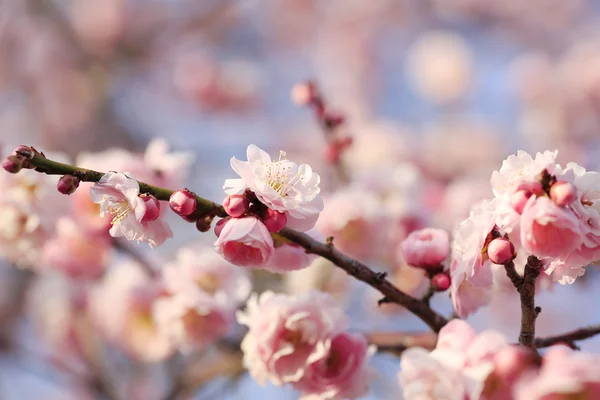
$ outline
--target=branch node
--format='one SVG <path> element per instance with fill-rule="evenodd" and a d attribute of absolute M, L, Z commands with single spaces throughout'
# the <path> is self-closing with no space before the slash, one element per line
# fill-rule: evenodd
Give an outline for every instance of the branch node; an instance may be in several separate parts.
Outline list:
<path fill-rule="evenodd" d="M 385 280 L 388 274 L 387 272 L 377 272 L 375 276 L 375 279 L 379 282 L 381 283 L 382 282 Z"/>
<path fill-rule="evenodd" d="M 326 238 L 326 244 L 329 248 L 333 248 L 333 243 L 334 237 L 332 236 L 330 236 Z"/>
<path fill-rule="evenodd" d="M 378 301 L 378 306 L 382 306 L 380 305 L 390 303 L 393 302 L 387 297 L 385 296 L 379 300 Z"/>

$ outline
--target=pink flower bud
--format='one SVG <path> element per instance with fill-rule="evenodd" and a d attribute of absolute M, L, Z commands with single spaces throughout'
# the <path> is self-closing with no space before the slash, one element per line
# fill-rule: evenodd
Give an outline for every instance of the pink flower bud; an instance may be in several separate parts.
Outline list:
<path fill-rule="evenodd" d="M 303 83 L 299 83 L 294 85 L 291 90 L 291 99 L 293 103 L 299 106 L 306 106 L 310 104 L 314 99 L 315 93 L 314 86 L 308 82 Z"/>
<path fill-rule="evenodd" d="M 230 219 L 231 218 L 224 218 L 220 220 L 215 224 L 215 226 L 214 231 L 216 236 L 219 237 L 221 233 L 221 232 L 227 223 Z"/>
<path fill-rule="evenodd" d="M 2 165 L 3 169 L 10 173 L 18 173 L 23 167 L 23 165 L 25 161 L 23 157 L 14 155 L 10 155 L 12 156 L 9 156 L 3 161 Z"/>
<path fill-rule="evenodd" d="M 184 217 L 189 215 L 195 210 L 196 206 L 196 199 L 194 194 L 187 189 L 183 189 L 175 192 L 171 195 L 169 200 L 169 204 L 172 210 L 177 214 Z"/>
<path fill-rule="evenodd" d="M 447 290 L 450 286 L 451 282 L 451 278 L 450 277 L 447 273 L 443 272 L 442 273 L 438 273 L 434 275 L 431 279 L 431 284 L 436 291 L 443 291 Z"/>
<path fill-rule="evenodd" d="M 203 232 L 207 232 L 210 230 L 214 216 L 210 215 L 205 217 L 201 218 L 196 221 L 196 227 L 198 231 Z"/>
<path fill-rule="evenodd" d="M 224 206 L 226 213 L 235 218 L 241 217 L 249 209 L 250 203 L 247 197 L 243 195 L 231 195 L 226 198 L 223 203 L 223 208 Z"/>
<path fill-rule="evenodd" d="M 515 381 L 519 376 L 523 372 L 537 363 L 537 356 L 533 351 L 523 346 L 513 345 L 500 350 L 494 357 L 494 374 L 506 382 L 511 383 Z"/>
<path fill-rule="evenodd" d="M 575 186 L 568 182 L 557 182 L 551 186 L 550 191 L 550 196 L 553 202 L 559 206 L 567 206 L 573 203 L 577 198 L 577 190 Z"/>
<path fill-rule="evenodd" d="M 155 197 L 151 195 L 142 195 L 140 196 L 146 204 L 146 210 L 144 215 L 141 220 L 147 222 L 150 221 L 155 221 L 160 215 L 160 204 L 159 200 Z"/>
<path fill-rule="evenodd" d="M 339 147 L 333 143 L 330 143 L 325 147 L 324 151 L 323 156 L 326 161 L 330 164 L 337 164 L 340 160 L 341 155 L 341 151 Z"/>
<path fill-rule="evenodd" d="M 71 175 L 65 175 L 60 178 L 57 184 L 57 188 L 60 193 L 67 195 L 73 194 L 78 187 L 80 183 L 79 179 Z"/>
<path fill-rule="evenodd" d="M 263 213 L 262 218 L 264 224 L 270 232 L 278 232 L 285 227 L 287 221 L 287 217 L 285 214 L 275 211 L 271 209 L 267 208 L 265 212 Z"/>
<path fill-rule="evenodd" d="M 412 232 L 401 244 L 401 249 L 404 259 L 408 265 L 418 268 L 433 270 L 440 270 L 442 263 L 449 253 L 449 240 L 448 233 L 444 230 L 429 228 L 424 229 Z"/>
<path fill-rule="evenodd" d="M 496 238 L 491 241 L 488 246 L 487 251 L 488 256 L 491 261 L 496 264 L 504 264 L 514 259 L 516 255 L 515 250 L 513 245 L 508 239 L 504 238 Z"/>
<path fill-rule="evenodd" d="M 531 191 L 525 189 L 519 190 L 512 194 L 511 199 L 510 198 L 512 208 L 519 214 L 522 214 L 524 208 L 528 200 L 532 195 Z"/>

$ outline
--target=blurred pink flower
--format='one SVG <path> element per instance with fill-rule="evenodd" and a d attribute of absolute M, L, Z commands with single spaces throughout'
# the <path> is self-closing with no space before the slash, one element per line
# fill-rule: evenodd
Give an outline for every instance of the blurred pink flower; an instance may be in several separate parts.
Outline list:
<path fill-rule="evenodd" d="M 352 399 L 362 396 L 367 392 L 369 383 L 374 373 L 368 366 L 368 358 L 376 349 L 370 348 L 365 338 L 360 335 L 345 333 L 341 333 L 333 337 L 327 356 L 310 365 L 302 379 L 293 385 L 295 389 L 301 391 L 301 400 Z"/>
<path fill-rule="evenodd" d="M 128 240 L 135 240 L 139 242 L 147 242 L 152 248 L 161 245 L 168 238 L 173 237 L 173 233 L 167 224 L 159 219 L 152 221 L 142 221 L 146 211 L 146 204 L 139 196 L 139 185 L 137 181 L 122 173 L 107 172 L 90 190 L 90 195 L 93 201 L 100 204 L 101 217 L 108 215 L 112 216 L 110 235 L 114 237 L 124 237 Z"/>
<path fill-rule="evenodd" d="M 273 241 L 269 232 L 262 222 L 254 216 L 250 216 L 242 218 L 232 218 L 226 223 L 214 245 L 217 252 L 225 259 L 235 265 L 250 267 L 261 267 L 267 264 L 271 259 L 274 252 Z"/>
<path fill-rule="evenodd" d="M 323 204 L 319 189 L 320 178 L 318 174 L 314 173 L 309 165 L 303 163 L 299 166 L 295 163 L 285 159 L 285 152 L 281 153 L 279 160 L 273 162 L 268 154 L 253 144 L 247 147 L 247 155 L 248 161 L 239 161 L 235 157 L 231 159 L 231 166 L 242 179 L 227 179 L 223 187 L 226 193 L 230 195 L 243 193 L 247 188 L 255 193 L 261 202 L 271 209 L 283 213 L 287 216 L 287 226 L 302 231 L 307 231 L 313 227 L 323 208 Z"/>
<path fill-rule="evenodd" d="M 440 268 L 442 263 L 448 255 L 450 251 L 450 246 L 448 233 L 444 230 L 431 228 L 424 229 L 412 232 L 401 244 L 401 252 L 407 264 L 414 267 L 427 269 L 430 268 Z"/>
<path fill-rule="evenodd" d="M 244 353 L 244 364 L 252 377 L 262 386 L 268 381 L 279 386 L 285 383 L 298 382 L 304 377 L 312 364 L 324 359 L 328 356 L 333 338 L 346 329 L 347 319 L 342 310 L 337 307 L 333 298 L 326 294 L 313 291 L 294 296 L 278 294 L 268 291 L 258 296 L 254 295 L 250 298 L 245 311 L 238 311 L 237 318 L 239 323 L 248 326 L 249 331 L 242 342 L 241 347 Z"/>
<path fill-rule="evenodd" d="M 58 220 L 56 227 L 57 236 L 47 241 L 44 245 L 40 262 L 40 269 L 59 271 L 72 278 L 94 279 L 99 277 L 104 271 L 111 253 L 111 247 L 107 237 L 90 234 L 73 220 L 65 217 Z"/>

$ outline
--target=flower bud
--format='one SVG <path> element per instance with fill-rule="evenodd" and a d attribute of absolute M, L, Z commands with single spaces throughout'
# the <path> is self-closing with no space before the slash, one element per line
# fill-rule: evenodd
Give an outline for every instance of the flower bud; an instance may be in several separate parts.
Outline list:
<path fill-rule="evenodd" d="M 23 167 L 25 161 L 23 157 L 15 155 L 10 155 L 3 161 L 2 165 L 3 169 L 10 173 L 18 173 Z"/>
<path fill-rule="evenodd" d="M 271 209 L 267 208 L 265 212 L 263 212 L 262 219 L 265 225 L 270 232 L 278 232 L 286 226 L 287 220 L 287 216 L 284 214 Z"/>
<path fill-rule="evenodd" d="M 522 214 L 524 208 L 528 200 L 532 195 L 531 191 L 524 189 L 518 190 L 514 193 L 512 195 L 510 200 L 512 208 L 519 214 Z"/>
<path fill-rule="evenodd" d="M 223 206 L 226 212 L 231 216 L 235 218 L 241 217 L 249 209 L 250 203 L 247 197 L 243 195 L 230 195 L 223 201 Z"/>
<path fill-rule="evenodd" d="M 196 223 L 196 227 L 198 231 L 203 232 L 207 232 L 210 230 L 212 222 L 214 218 L 214 216 L 213 215 L 209 215 L 204 217 L 197 220 Z"/>
<path fill-rule="evenodd" d="M 509 383 L 514 382 L 519 376 L 523 372 L 529 368 L 537 364 L 537 356 L 533 351 L 523 346 L 515 345 L 511 345 L 497 352 L 494 358 L 494 372 L 496 376 Z"/>
<path fill-rule="evenodd" d="M 325 148 L 323 154 L 324 159 L 330 164 L 336 164 L 340 161 L 341 155 L 341 151 L 339 147 L 333 143 L 329 143 Z"/>
<path fill-rule="evenodd" d="M 550 191 L 550 196 L 554 203 L 561 207 L 567 206 L 573 203 L 577 198 L 577 191 L 576 187 L 572 184 L 568 182 L 560 181 L 562 182 L 557 182 L 551 186 Z"/>
<path fill-rule="evenodd" d="M 155 197 L 151 195 L 142 195 L 140 196 L 146 204 L 146 210 L 144 215 L 141 220 L 147 222 L 150 221 L 155 221 L 160 215 L 160 204 L 159 200 Z"/>
<path fill-rule="evenodd" d="M 413 267 L 426 269 L 432 272 L 436 272 L 442 269 L 441 265 L 449 253 L 449 237 L 447 232 L 441 229 L 425 228 L 411 233 L 401 244 L 402 255 L 407 264 Z"/>
<path fill-rule="evenodd" d="M 514 259 L 516 255 L 514 247 L 512 243 L 508 239 L 504 238 L 495 238 L 488 244 L 487 251 L 488 256 L 491 261 L 496 264 L 504 264 Z"/>
<path fill-rule="evenodd" d="M 189 215 L 195 210 L 196 206 L 196 199 L 194 194 L 187 189 L 183 189 L 175 192 L 171 195 L 169 200 L 169 204 L 172 210 L 177 214 L 184 217 Z"/>
<path fill-rule="evenodd" d="M 67 195 L 73 194 L 78 187 L 80 183 L 79 179 L 71 175 L 63 175 L 59 180 L 57 184 L 57 188 L 60 193 Z"/>
<path fill-rule="evenodd" d="M 230 219 L 231 218 L 224 218 L 217 221 L 217 223 L 215 225 L 214 232 L 217 237 L 219 237 L 221 233 L 222 230 Z"/>
<path fill-rule="evenodd" d="M 431 279 L 431 284 L 435 290 L 440 292 L 443 291 L 447 290 L 450 286 L 451 282 L 451 278 L 450 277 L 447 273 L 443 272 L 434 275 Z"/>
<path fill-rule="evenodd" d="M 291 90 L 291 99 L 293 103 L 299 106 L 306 106 L 313 102 L 315 97 L 315 89 L 312 83 L 308 82 L 300 83 L 294 85 Z"/>

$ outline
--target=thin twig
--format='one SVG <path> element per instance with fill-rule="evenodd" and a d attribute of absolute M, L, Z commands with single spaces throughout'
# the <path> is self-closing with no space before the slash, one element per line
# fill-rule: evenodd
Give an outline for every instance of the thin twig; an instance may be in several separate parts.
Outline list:
<path fill-rule="evenodd" d="M 562 343 L 567 345 L 574 349 L 578 349 L 578 346 L 573 342 L 580 340 L 584 340 L 600 334 L 600 325 L 592 325 L 557 335 L 544 338 L 536 338 L 534 343 L 536 348 L 543 348 Z"/>
<path fill-rule="evenodd" d="M 372 332 L 364 334 L 370 344 L 377 346 L 377 351 L 384 352 L 390 352 L 399 355 L 405 350 L 411 347 L 420 347 L 428 350 L 432 350 L 435 348 L 437 341 L 437 335 L 433 332 Z"/>
<path fill-rule="evenodd" d="M 327 259 L 357 279 L 366 283 L 383 294 L 385 302 L 395 303 L 406 308 L 426 323 L 433 331 L 438 332 L 448 322 L 443 316 L 435 311 L 425 302 L 415 298 L 401 291 L 382 275 L 372 270 L 365 264 L 338 251 L 333 244 L 320 243 L 306 234 L 285 228 L 277 235 L 303 247 L 309 253 L 319 255 Z M 96 182 L 101 179 L 103 173 L 53 161 L 32 150 L 19 150 L 19 154 L 27 159 L 30 164 L 34 166 L 36 171 L 50 175 L 72 175 L 83 181 Z M 223 207 L 213 202 L 200 197 L 196 195 L 197 206 L 196 211 L 223 217 L 228 216 Z M 167 201 L 174 191 L 138 181 L 141 193 L 148 193 L 154 195 L 157 199 Z"/>

